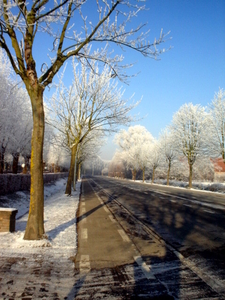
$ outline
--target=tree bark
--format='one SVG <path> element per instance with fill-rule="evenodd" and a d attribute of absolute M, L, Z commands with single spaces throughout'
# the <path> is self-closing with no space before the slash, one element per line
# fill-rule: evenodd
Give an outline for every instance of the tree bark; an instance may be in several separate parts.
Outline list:
<path fill-rule="evenodd" d="M 70 195 L 71 195 L 71 186 L 73 182 L 74 174 L 75 157 L 76 155 L 77 145 L 75 145 L 71 150 L 71 157 L 69 173 L 68 177 L 67 182 L 65 193 L 65 194 Z"/>
<path fill-rule="evenodd" d="M 145 167 L 143 167 L 143 183 L 145 180 Z"/>
<path fill-rule="evenodd" d="M 136 178 L 136 172 L 137 174 L 136 169 L 133 169 L 132 172 L 132 180 L 134 180 L 135 182 Z"/>
<path fill-rule="evenodd" d="M 4 159 L 5 151 L 5 147 L 1 146 L 0 159 L 0 174 L 2 174 L 4 170 Z"/>
<path fill-rule="evenodd" d="M 152 180 L 152 184 L 154 182 L 155 174 L 155 169 L 157 168 L 153 167 Z"/>
<path fill-rule="evenodd" d="M 192 188 L 192 179 L 193 165 L 192 163 L 189 163 L 189 188 Z"/>
<path fill-rule="evenodd" d="M 28 219 L 25 233 L 24 238 L 26 240 L 37 240 L 43 238 L 44 232 L 44 193 L 43 170 L 43 153 L 44 131 L 44 118 L 43 95 L 43 90 L 41 86 L 36 85 L 35 87 L 30 86 L 28 90 L 32 105 L 33 121 L 33 128 L 31 144 L 31 161 L 30 170 L 31 176 L 30 199 L 30 206 Z"/>
<path fill-rule="evenodd" d="M 24 171 L 26 175 L 27 173 L 30 168 L 29 163 L 29 159 L 32 157 L 30 155 L 26 155 L 24 159 L 25 159 L 25 169 L 24 167 L 25 171 Z"/>
<path fill-rule="evenodd" d="M 170 169 L 171 169 L 171 163 L 170 159 L 168 165 L 167 178 L 167 185 L 169 185 Z"/>
<path fill-rule="evenodd" d="M 78 164 L 77 173 L 77 180 L 80 180 L 81 172 L 81 163 Z"/>
<path fill-rule="evenodd" d="M 19 153 L 14 153 L 13 155 L 13 159 L 12 172 L 13 174 L 17 174 L 18 172 L 18 167 Z"/>

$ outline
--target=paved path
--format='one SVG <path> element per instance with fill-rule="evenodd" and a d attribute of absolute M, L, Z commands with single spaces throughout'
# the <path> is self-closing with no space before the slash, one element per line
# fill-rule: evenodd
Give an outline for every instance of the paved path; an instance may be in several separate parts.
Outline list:
<path fill-rule="evenodd" d="M 82 192 L 80 204 L 78 212 L 78 250 L 76 258 L 76 278 L 81 278 L 77 281 L 75 291 L 76 299 L 169 299 L 225 299 L 212 289 L 191 269 L 187 263 L 183 263 L 178 255 L 166 244 L 161 239 L 160 241 L 153 235 L 145 233 L 119 206 L 115 206 L 113 201 L 107 196 L 99 185 L 91 179 L 85 179 L 82 183 Z M 113 212 L 115 219 L 109 210 L 109 207 Z"/>
<path fill-rule="evenodd" d="M 92 269 L 108 268 L 135 262 L 134 261 L 134 257 L 138 256 L 138 252 L 129 238 L 120 225 L 116 221 L 104 203 L 93 191 L 90 185 L 87 181 L 84 181 L 82 187 L 82 193 L 78 215 L 77 223 L 78 235 L 78 252 L 76 258 L 76 263 L 79 267 L 80 271 L 86 271 L 91 268 Z"/>
<path fill-rule="evenodd" d="M 108 209 L 106 205 L 93 188 L 93 182 L 86 180 L 82 180 L 82 192 L 80 200 L 80 204 L 77 216 L 78 247 L 75 261 L 76 271 L 77 272 L 75 276 L 80 278 L 76 285 L 76 299 L 174 299 L 168 293 L 164 285 L 157 280 L 149 267 L 142 259 L 141 254 L 130 238 Z M 148 254 L 155 255 L 155 252 L 161 252 L 165 253 L 164 246 L 159 244 L 156 240 L 152 240 L 150 245 L 146 240 L 145 251 L 148 247 Z"/>

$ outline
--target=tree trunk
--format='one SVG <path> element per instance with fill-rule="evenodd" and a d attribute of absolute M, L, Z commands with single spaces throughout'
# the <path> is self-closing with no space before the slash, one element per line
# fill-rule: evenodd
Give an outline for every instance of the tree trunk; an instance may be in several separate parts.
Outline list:
<path fill-rule="evenodd" d="M 168 165 L 167 178 L 167 185 L 169 185 L 170 169 L 171 169 L 171 161 L 169 161 Z"/>
<path fill-rule="evenodd" d="M 33 121 L 33 128 L 31 144 L 31 161 L 30 170 L 31 176 L 30 199 L 30 206 L 28 219 L 25 233 L 24 238 L 26 240 L 37 240 L 43 238 L 44 233 L 44 194 L 43 171 L 43 153 L 44 131 L 44 118 L 43 95 L 43 90 L 41 86 L 35 85 L 35 87 L 31 86 L 28 90 L 32 105 Z"/>
<path fill-rule="evenodd" d="M 77 173 L 77 180 L 80 180 L 81 172 L 81 163 L 78 164 Z"/>
<path fill-rule="evenodd" d="M 13 174 L 17 174 L 18 170 L 18 163 L 19 157 L 19 153 L 14 153 L 13 155 L 13 159 L 12 172 Z"/>
<path fill-rule="evenodd" d="M 132 172 L 132 180 L 134 180 L 135 182 L 136 178 L 136 169 L 133 169 Z"/>
<path fill-rule="evenodd" d="M 65 194 L 70 195 L 71 195 L 71 186 L 73 182 L 74 174 L 74 170 L 75 160 L 77 145 L 73 146 L 73 147 L 71 151 L 71 157 L 69 173 L 66 187 Z"/>
<path fill-rule="evenodd" d="M 145 180 L 145 167 L 143 167 L 143 183 Z"/>
<path fill-rule="evenodd" d="M 1 146 L 0 159 L 0 174 L 2 174 L 4 170 L 4 159 L 5 151 L 5 147 Z"/>
<path fill-rule="evenodd" d="M 29 159 L 31 158 L 30 155 L 27 155 L 24 157 L 25 161 L 25 165 L 24 170 L 25 168 L 24 173 L 24 174 L 28 174 L 27 173 L 30 167 L 29 164 Z"/>
<path fill-rule="evenodd" d="M 154 182 L 155 174 L 155 169 L 157 168 L 153 167 L 152 180 L 152 184 Z"/>
<path fill-rule="evenodd" d="M 192 163 L 189 163 L 189 188 L 192 188 L 192 179 L 193 165 Z"/>

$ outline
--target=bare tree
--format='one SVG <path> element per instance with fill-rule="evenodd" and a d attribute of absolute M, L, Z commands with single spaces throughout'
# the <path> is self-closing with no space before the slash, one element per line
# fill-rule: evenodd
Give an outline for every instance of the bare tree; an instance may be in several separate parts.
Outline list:
<path fill-rule="evenodd" d="M 31 169 L 30 209 L 24 239 L 42 239 L 44 232 L 44 199 L 43 176 L 43 153 L 44 131 L 44 117 L 43 94 L 46 87 L 52 83 L 54 77 L 66 60 L 73 56 L 78 60 L 85 59 L 87 64 L 92 60 L 97 60 L 109 65 L 113 71 L 112 76 L 122 78 L 121 63 L 123 57 L 117 54 L 113 56 L 108 56 L 108 44 L 116 44 L 124 48 L 128 47 L 148 57 L 155 58 L 163 51 L 158 49 L 158 45 L 164 42 L 165 37 L 163 33 L 151 43 L 146 40 L 146 34 L 142 33 L 143 25 L 133 29 L 129 29 L 132 18 L 137 16 L 145 7 L 139 5 L 139 1 L 111 0 L 97 1 L 92 6 L 92 16 L 84 17 L 83 12 L 90 3 L 84 0 L 42 1 L 33 1 L 19 0 L 15 1 L 3 0 L 0 4 L 0 47 L 4 49 L 8 56 L 15 72 L 23 81 L 31 100 L 33 116 L 33 131 L 32 136 Z M 48 35 L 48 40 L 53 46 L 53 57 L 50 57 L 50 65 L 44 60 L 41 68 L 42 74 L 38 77 L 37 61 L 34 56 L 35 48 L 40 49 L 38 44 L 39 38 L 45 39 L 44 35 Z M 94 46 L 92 52 L 87 52 L 88 45 L 94 45 L 98 42 L 102 43 L 102 49 L 98 49 Z M 74 28 L 73 20 L 78 24 L 78 19 L 84 24 L 79 28 Z"/>
<path fill-rule="evenodd" d="M 197 157 L 206 153 L 207 149 L 207 136 L 206 127 L 207 121 L 205 109 L 201 106 L 190 103 L 189 104 L 185 104 L 174 114 L 171 129 L 174 139 L 174 144 L 177 150 L 187 158 L 189 167 L 189 188 L 193 187 L 192 186 L 192 177 L 193 165 L 195 162 Z"/>
<path fill-rule="evenodd" d="M 129 111 L 139 103 L 129 105 L 129 100 L 124 100 L 122 88 L 118 88 L 118 82 L 112 79 L 112 72 L 107 65 L 100 72 L 96 62 L 91 62 L 91 68 L 82 63 L 81 67 L 79 72 L 78 65 L 74 61 L 73 66 L 73 73 L 74 79 L 72 84 L 68 89 L 63 83 L 62 77 L 56 92 L 49 103 L 48 109 L 53 113 L 49 113 L 49 122 L 63 135 L 64 143 L 71 152 L 71 158 L 69 174 L 65 193 L 71 195 L 71 185 L 73 181 L 74 167 L 79 144 L 84 143 L 85 138 L 89 138 L 89 134 L 93 131 L 96 133 L 98 131 L 108 133 L 116 130 L 119 125 L 126 125 L 133 121 L 133 117 L 129 116 Z"/>
<path fill-rule="evenodd" d="M 137 179 L 136 178 L 136 173 L 138 169 L 142 169 L 143 179 L 144 182 L 145 178 L 145 171 L 149 161 L 149 153 L 154 142 L 154 139 L 150 132 L 143 126 L 139 125 L 135 125 L 128 128 L 128 130 L 121 130 L 115 137 L 115 141 L 119 146 L 123 150 L 124 154 L 123 156 L 125 157 L 128 164 L 131 167 L 133 180 Z"/>
<path fill-rule="evenodd" d="M 126 171 L 126 165 L 127 167 L 126 161 L 125 152 L 121 151 L 118 150 L 118 148 L 113 156 L 112 160 L 106 163 L 105 164 L 105 170 L 102 170 L 109 173 L 107 174 L 111 177 L 115 177 L 124 178 Z"/>
<path fill-rule="evenodd" d="M 30 102 L 26 90 L 20 87 L 13 87 L 14 91 L 11 96 L 12 98 L 12 102 L 9 108 L 11 112 L 10 115 L 14 116 L 10 122 L 14 122 L 14 128 L 10 133 L 10 137 L 7 151 L 11 153 L 13 157 L 13 173 L 17 173 L 18 169 L 18 164 L 19 156 L 22 155 L 26 158 L 26 157 L 30 157 L 31 151 L 31 146 L 30 148 L 31 143 L 32 129 L 32 115 Z"/>
<path fill-rule="evenodd" d="M 149 149 L 148 156 L 148 163 L 150 167 L 152 170 L 152 183 L 154 183 L 156 170 L 159 166 L 161 161 L 161 156 L 162 158 L 160 151 L 159 142 L 156 140 L 154 140 L 154 142 Z"/>
<path fill-rule="evenodd" d="M 4 165 L 4 159 L 9 140 L 10 134 L 12 131 L 12 129 L 15 125 L 14 121 L 12 117 L 11 112 L 14 111 L 10 108 L 12 101 L 12 97 L 10 97 L 10 92 L 13 86 L 11 80 L 10 76 L 12 71 L 10 63 L 6 55 L 3 51 L 4 50 L 0 49 L 0 63 L 1 67 L 0 72 L 0 124 L 0 173 L 3 173 Z"/>
<path fill-rule="evenodd" d="M 81 173 L 81 167 L 84 162 L 89 160 L 89 161 L 94 159 L 100 152 L 100 149 L 103 145 L 105 141 L 105 135 L 103 130 L 96 130 L 98 131 L 92 130 L 84 140 L 79 145 L 77 153 L 77 179 L 80 179 Z"/>
<path fill-rule="evenodd" d="M 159 141 L 159 145 L 160 151 L 163 157 L 164 157 L 168 167 L 167 170 L 167 185 L 169 185 L 170 172 L 171 170 L 172 164 L 175 159 L 177 156 L 177 152 L 173 141 L 174 139 L 171 132 L 167 129 L 165 129 L 160 136 Z"/>
<path fill-rule="evenodd" d="M 1 67 L 0 74 L 0 109 L 0 173 L 4 172 L 3 171 L 4 163 L 4 158 L 5 154 L 10 153 L 13 157 L 13 173 L 17 173 L 19 154 L 25 155 L 25 152 L 30 151 L 30 146 L 32 127 L 32 118 L 30 101 L 26 91 L 11 77 L 12 71 L 11 65 L 5 53 L 0 48 L 0 63 Z"/>
<path fill-rule="evenodd" d="M 208 132 L 210 132 L 210 144 L 209 142 L 210 153 L 215 157 L 222 156 L 222 158 L 225 164 L 225 92 L 223 89 L 219 89 L 218 93 L 215 93 L 214 99 L 210 105 L 209 108 L 209 115 Z"/>

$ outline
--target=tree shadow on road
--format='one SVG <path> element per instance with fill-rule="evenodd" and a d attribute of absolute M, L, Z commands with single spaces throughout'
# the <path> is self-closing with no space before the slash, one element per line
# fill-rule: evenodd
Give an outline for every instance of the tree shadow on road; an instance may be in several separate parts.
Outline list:
<path fill-rule="evenodd" d="M 206 238 L 203 228 L 201 214 L 201 205 L 197 204 L 193 207 L 185 203 L 181 203 L 171 197 L 169 201 L 153 192 L 146 193 L 135 191 L 135 193 L 124 187 L 120 189 L 117 188 L 106 198 L 104 203 L 97 206 L 77 219 L 78 224 L 82 219 L 87 217 L 106 204 L 109 208 L 117 198 L 124 205 L 143 222 L 150 225 L 154 231 L 155 237 L 148 237 L 145 232 L 141 232 L 140 227 L 132 223 L 128 216 L 119 208 L 113 212 L 115 218 L 127 223 L 125 230 L 134 244 L 136 239 L 143 239 L 143 243 L 149 243 L 149 251 L 138 246 L 143 265 L 137 263 L 122 265 L 112 268 L 97 270 L 91 270 L 82 283 L 77 286 L 71 293 L 75 295 L 74 299 L 80 299 L 78 295 L 86 295 L 84 299 L 101 299 L 97 297 L 108 299 L 167 299 L 208 298 L 214 298 L 218 294 L 210 288 L 191 268 L 180 259 L 179 252 L 184 254 L 188 251 L 194 251 L 196 245 L 200 252 L 205 249 L 207 241 L 210 242 L 210 234 Z M 164 250 L 163 254 L 153 247 L 157 235 Z M 145 273 L 145 267 L 148 266 L 149 278 Z M 90 289 L 85 290 L 85 285 L 93 288 L 90 295 Z"/>
<path fill-rule="evenodd" d="M 217 217 L 212 214 L 205 219 L 205 214 L 201 213 L 204 209 L 200 202 L 193 205 L 187 200 L 182 200 L 172 196 L 167 196 L 149 191 L 144 193 L 136 191 L 134 196 L 127 188 L 120 193 L 119 201 L 124 205 L 144 223 L 150 225 L 156 235 L 161 238 L 166 242 L 165 247 L 166 252 L 164 257 L 160 259 L 166 264 L 164 268 L 162 262 L 158 273 L 157 269 L 154 262 L 157 256 L 150 256 L 152 269 L 156 268 L 154 272 L 159 280 L 165 283 L 169 291 L 174 297 L 179 299 L 192 294 L 197 298 L 206 297 L 214 297 L 218 294 L 212 290 L 197 274 L 202 274 L 201 266 L 199 268 L 191 269 L 189 264 L 184 264 L 185 256 L 196 255 L 196 253 L 202 255 L 208 249 L 211 253 L 209 257 L 212 259 L 216 258 L 218 246 L 221 246 L 214 238 L 211 233 L 221 221 L 221 217 Z M 171 262 L 171 252 L 174 257 Z M 191 285 L 191 291 L 186 288 Z M 182 260 L 180 254 L 184 256 Z M 209 263 L 205 260 L 205 265 Z"/>
<path fill-rule="evenodd" d="M 75 218 L 71 219 L 71 220 L 61 224 L 56 227 L 53 228 L 55 229 L 49 230 L 46 232 L 48 236 L 50 241 L 52 240 L 62 232 L 63 232 L 69 227 L 73 225 L 76 226 L 76 218 Z"/>

